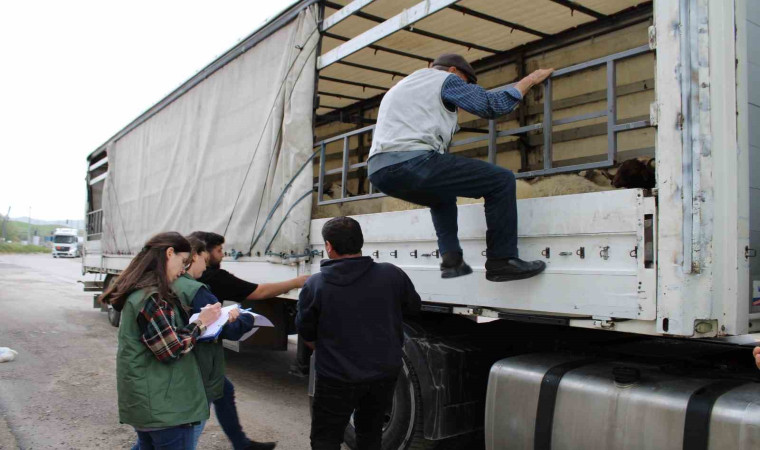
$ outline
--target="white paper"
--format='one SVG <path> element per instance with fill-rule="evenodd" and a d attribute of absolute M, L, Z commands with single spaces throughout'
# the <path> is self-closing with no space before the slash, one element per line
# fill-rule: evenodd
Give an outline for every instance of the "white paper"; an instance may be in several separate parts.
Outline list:
<path fill-rule="evenodd" d="M 239 304 L 234 304 L 229 306 L 221 308 L 221 313 L 219 318 L 213 323 L 207 326 L 206 331 L 197 339 L 204 339 L 215 338 L 218 334 L 223 326 L 229 321 L 229 312 L 235 308 L 239 308 Z M 254 318 L 254 328 L 242 336 L 239 340 L 240 341 L 246 340 L 257 331 L 259 327 L 275 327 L 270 320 L 264 316 L 247 311 L 240 310 L 241 314 L 251 314 Z M 197 320 L 199 313 L 191 315 L 190 321 L 191 323 Z"/>
<path fill-rule="evenodd" d="M 239 308 L 239 305 L 235 304 L 230 306 L 221 308 L 221 312 L 220 316 L 216 321 L 209 325 L 208 324 L 205 332 L 197 339 L 215 338 L 219 333 L 222 327 L 228 322 L 229 316 L 229 311 L 235 308 Z M 191 316 L 190 321 L 191 323 L 197 320 L 200 313 L 196 313 Z"/>
<path fill-rule="evenodd" d="M 255 333 L 261 327 L 275 327 L 270 320 L 264 316 L 248 311 L 240 311 L 243 313 L 252 315 L 254 318 L 254 327 L 248 332 L 243 335 L 239 340 L 239 342 L 247 339 Z"/>

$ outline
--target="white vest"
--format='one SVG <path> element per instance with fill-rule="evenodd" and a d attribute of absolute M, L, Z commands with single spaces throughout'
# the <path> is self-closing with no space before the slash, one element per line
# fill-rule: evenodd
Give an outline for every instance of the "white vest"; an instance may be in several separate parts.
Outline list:
<path fill-rule="evenodd" d="M 444 81 L 451 73 L 435 69 L 421 69 L 404 78 L 386 93 L 380 105 L 369 158 L 379 153 L 430 150 L 444 154 L 458 128 L 457 121 L 457 113 L 446 108 L 441 97 L 441 92 Z"/>

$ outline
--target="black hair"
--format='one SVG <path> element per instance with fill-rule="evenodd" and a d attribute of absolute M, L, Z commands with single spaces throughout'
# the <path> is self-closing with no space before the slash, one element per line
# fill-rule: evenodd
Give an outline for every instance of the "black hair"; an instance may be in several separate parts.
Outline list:
<path fill-rule="evenodd" d="M 195 231 L 188 236 L 193 237 L 200 240 L 205 243 L 206 248 L 209 252 L 216 247 L 225 243 L 225 239 L 224 236 L 211 232 Z"/>
<path fill-rule="evenodd" d="M 322 228 L 322 236 L 325 241 L 329 241 L 337 254 L 341 255 L 350 255 L 360 253 L 364 242 L 362 231 L 358 222 L 352 218 L 346 217 L 337 217 L 328 221 Z"/>

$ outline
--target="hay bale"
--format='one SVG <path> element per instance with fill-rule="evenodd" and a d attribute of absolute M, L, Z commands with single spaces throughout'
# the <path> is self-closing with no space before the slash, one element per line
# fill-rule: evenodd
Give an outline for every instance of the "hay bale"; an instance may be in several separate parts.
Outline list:
<path fill-rule="evenodd" d="M 533 182 L 531 186 L 533 190 L 533 198 L 547 197 L 554 196 L 607 191 L 616 189 L 608 183 L 606 186 L 599 185 L 581 176 L 574 174 L 561 174 L 548 177 L 540 178 Z"/>
<path fill-rule="evenodd" d="M 516 198 L 521 199 L 606 191 L 615 189 L 601 172 L 594 171 L 598 173 L 592 175 L 592 180 L 578 174 L 563 174 L 546 177 L 541 177 L 528 181 L 521 179 L 516 180 Z M 316 193 L 313 198 L 312 213 L 312 219 L 347 216 L 420 209 L 425 207 L 400 199 L 387 197 L 319 206 L 317 206 Z M 463 205 L 483 203 L 482 197 L 476 199 L 461 197 L 457 199 L 457 205 Z M 325 190 L 324 199 L 331 199 L 330 192 L 340 192 L 340 187 L 334 184 L 330 188 Z"/>

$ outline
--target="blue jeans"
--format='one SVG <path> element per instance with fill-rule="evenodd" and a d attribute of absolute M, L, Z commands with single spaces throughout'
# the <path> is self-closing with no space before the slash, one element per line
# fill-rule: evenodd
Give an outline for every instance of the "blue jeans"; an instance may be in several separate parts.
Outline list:
<path fill-rule="evenodd" d="M 231 442 L 235 450 L 242 449 L 250 445 L 251 442 L 244 433 L 240 424 L 235 402 L 234 387 L 228 378 L 225 377 L 224 384 L 223 397 L 213 402 L 215 412 L 220 425 Z"/>
<path fill-rule="evenodd" d="M 205 427 L 207 421 L 201 421 L 199 425 L 194 426 L 193 431 L 193 436 L 194 448 L 197 448 L 198 442 L 203 430 Z"/>
<path fill-rule="evenodd" d="M 371 182 L 380 191 L 392 197 L 429 207 L 437 236 L 439 249 L 442 254 L 454 251 L 462 252 L 458 237 L 457 210 L 456 197 L 484 198 L 485 205 L 487 257 L 491 259 L 518 257 L 517 233 L 516 183 L 514 174 L 509 170 L 480 160 L 433 152 L 422 156 L 377 170 L 369 176 Z"/>
<path fill-rule="evenodd" d="M 195 450 L 194 433 L 194 426 L 181 426 L 155 431 L 137 431 L 138 439 L 136 443 L 132 450 Z"/>

